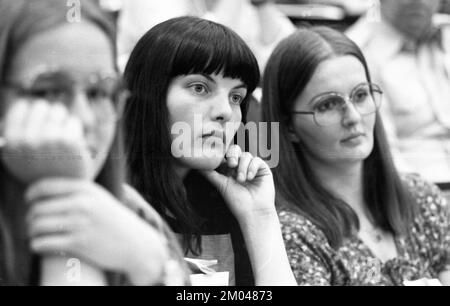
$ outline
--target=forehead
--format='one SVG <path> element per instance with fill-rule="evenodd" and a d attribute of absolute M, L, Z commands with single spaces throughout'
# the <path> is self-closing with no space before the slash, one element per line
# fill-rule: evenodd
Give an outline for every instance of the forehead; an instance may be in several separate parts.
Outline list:
<path fill-rule="evenodd" d="M 312 94 L 318 94 L 325 91 L 338 91 L 346 93 L 351 91 L 353 87 L 363 82 L 367 82 L 365 70 L 363 65 L 355 56 L 343 56 L 326 60 L 319 64 L 305 90 Z"/>
<path fill-rule="evenodd" d="M 68 24 L 43 32 L 33 37 L 22 46 L 14 58 L 12 64 L 10 74 L 10 79 L 24 83 L 29 82 L 38 74 L 50 70 L 59 70 L 70 71 L 81 75 L 85 75 L 97 73 L 114 74 L 114 59 L 111 45 L 106 35 L 102 30 L 93 24 L 89 23 L 78 23 Z"/>

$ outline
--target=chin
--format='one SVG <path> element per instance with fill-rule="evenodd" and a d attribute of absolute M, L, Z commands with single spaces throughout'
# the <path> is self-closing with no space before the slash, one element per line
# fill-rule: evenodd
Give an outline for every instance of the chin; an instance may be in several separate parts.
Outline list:
<path fill-rule="evenodd" d="M 224 157 L 224 156 L 218 157 L 220 156 L 214 157 L 201 156 L 199 157 L 183 158 L 182 163 L 190 169 L 207 171 L 209 170 L 211 171 L 216 169 L 222 164 Z"/>
<path fill-rule="evenodd" d="M 199 157 L 197 158 L 188 158 L 183 161 L 183 164 L 187 166 L 191 169 L 197 170 L 210 171 L 217 169 L 222 163 L 223 159 L 217 158 L 205 158 Z"/>
<path fill-rule="evenodd" d="M 370 156 L 371 152 L 371 150 L 363 149 L 359 150 L 358 150 L 351 152 L 346 153 L 346 158 L 344 159 L 355 161 L 362 161 L 366 159 Z"/>
<path fill-rule="evenodd" d="M 97 155 L 96 157 L 92 158 L 92 172 L 90 176 L 92 176 L 91 179 L 95 179 L 98 176 L 105 166 L 107 157 L 106 155 L 99 156 Z"/>

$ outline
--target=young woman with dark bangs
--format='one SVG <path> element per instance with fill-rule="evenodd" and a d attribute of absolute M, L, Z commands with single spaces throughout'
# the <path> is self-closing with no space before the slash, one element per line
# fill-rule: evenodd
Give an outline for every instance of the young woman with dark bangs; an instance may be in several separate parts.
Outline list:
<path fill-rule="evenodd" d="M 125 130 L 130 182 L 159 213 L 164 216 L 183 242 L 187 257 L 204 271 L 208 268 L 225 275 L 222 285 L 287 285 L 295 283 L 286 255 L 274 204 L 275 195 L 271 171 L 263 161 L 245 152 L 233 142 L 238 127 L 245 117 L 246 103 L 259 81 L 260 76 L 256 59 L 242 39 L 230 29 L 216 23 L 193 17 L 182 17 L 169 20 L 154 27 L 142 37 L 133 51 L 125 71 L 125 79 L 132 95 L 125 108 Z M 187 136 L 189 140 L 178 146 L 180 137 Z M 185 127 L 181 133 L 177 126 Z"/>

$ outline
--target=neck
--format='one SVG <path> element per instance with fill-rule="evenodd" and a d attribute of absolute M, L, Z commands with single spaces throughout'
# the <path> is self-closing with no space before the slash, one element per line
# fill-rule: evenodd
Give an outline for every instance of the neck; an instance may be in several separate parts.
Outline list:
<path fill-rule="evenodd" d="M 189 168 L 182 166 L 177 164 L 177 165 L 174 166 L 175 173 L 176 173 L 178 177 L 182 180 L 186 179 L 185 178 L 188 174 L 190 170 Z"/>
<path fill-rule="evenodd" d="M 317 178 L 323 185 L 323 186 L 333 194 L 344 201 L 351 206 L 360 219 L 364 216 L 366 207 L 364 199 L 363 186 L 363 161 L 344 162 L 334 163 L 328 163 L 310 158 L 308 158 L 312 169 Z"/>

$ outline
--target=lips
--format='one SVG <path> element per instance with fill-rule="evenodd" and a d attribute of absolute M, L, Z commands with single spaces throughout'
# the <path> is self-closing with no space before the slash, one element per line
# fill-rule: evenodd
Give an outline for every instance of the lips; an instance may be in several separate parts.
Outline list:
<path fill-rule="evenodd" d="M 349 136 L 343 139 L 341 142 L 347 142 L 355 139 L 362 136 L 366 136 L 365 135 L 364 133 L 354 133 Z"/>
<path fill-rule="evenodd" d="M 98 153 L 99 153 L 97 148 L 94 146 L 88 146 L 88 149 L 92 159 L 93 158 L 95 159 L 97 157 Z"/>
<path fill-rule="evenodd" d="M 214 131 L 207 132 L 202 135 L 202 138 L 205 139 L 212 137 L 218 138 L 224 142 L 224 133 L 222 131 L 218 130 L 212 130 Z"/>

